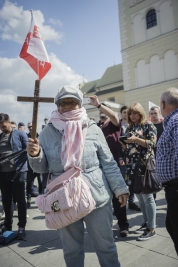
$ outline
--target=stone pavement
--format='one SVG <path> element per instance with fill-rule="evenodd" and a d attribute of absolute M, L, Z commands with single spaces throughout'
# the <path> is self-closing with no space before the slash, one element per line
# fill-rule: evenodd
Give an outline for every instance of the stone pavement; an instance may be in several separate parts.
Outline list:
<path fill-rule="evenodd" d="M 130 235 L 126 238 L 120 238 L 119 235 L 117 223 L 114 216 L 113 227 L 113 231 L 121 265 L 123 267 L 178 267 L 178 259 L 172 242 L 165 228 L 165 224 L 166 204 L 164 196 L 164 191 L 162 191 L 157 194 L 157 227 L 156 232 L 157 236 L 147 241 L 135 241 L 138 235 L 134 234 L 134 230 L 143 223 L 143 219 L 141 213 L 128 210 L 128 217 L 130 225 Z M 26 228 L 27 240 L 25 241 L 15 241 L 5 247 L 0 247 L 0 267 L 29 267 L 33 266 L 40 267 L 65 267 L 63 256 L 61 241 L 58 232 L 54 230 L 48 230 L 45 226 L 44 215 L 40 213 L 35 204 L 35 199 L 33 198 L 32 206 L 28 211 L 29 216 Z M 85 237 L 85 245 L 86 249 L 85 260 L 85 267 L 99 267 L 98 261 L 86 230 Z M 17 213 L 15 210 L 14 215 L 13 231 L 17 231 Z"/>

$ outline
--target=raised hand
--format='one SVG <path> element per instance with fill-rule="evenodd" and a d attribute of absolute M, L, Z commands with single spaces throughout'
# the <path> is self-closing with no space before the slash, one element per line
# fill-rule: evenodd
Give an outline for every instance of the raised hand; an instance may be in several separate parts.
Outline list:
<path fill-rule="evenodd" d="M 34 157 L 39 154 L 40 149 L 39 142 L 37 138 L 36 137 L 34 141 L 32 138 L 29 138 L 28 141 L 27 149 L 27 153 L 31 156 Z"/>

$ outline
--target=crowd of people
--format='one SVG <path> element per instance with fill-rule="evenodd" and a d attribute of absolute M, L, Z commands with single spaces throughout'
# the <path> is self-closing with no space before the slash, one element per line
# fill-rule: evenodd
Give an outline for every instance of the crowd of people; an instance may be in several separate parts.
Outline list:
<path fill-rule="evenodd" d="M 12 159 L 1 165 L 0 172 L 0 187 L 2 198 L 2 214 L 0 220 L 4 222 L 2 226 L 1 233 L 7 230 L 11 231 L 13 222 L 13 214 L 14 210 L 18 210 L 18 232 L 17 239 L 22 240 L 26 237 L 25 228 L 27 221 L 28 215 L 26 210 L 30 207 L 31 203 L 31 197 L 36 197 L 40 194 L 43 194 L 46 184 L 42 183 L 42 177 L 46 174 L 35 173 L 31 168 L 28 162 L 26 155 L 21 155 L 18 159 L 14 160 Z M 28 138 L 31 138 L 32 124 L 30 121 L 27 126 L 29 132 L 25 133 L 26 128 L 24 123 L 20 121 L 17 125 L 15 121 L 11 121 L 9 115 L 1 113 L 0 116 L 1 133 L 0 134 L 0 156 L 7 156 L 13 153 L 27 148 Z M 35 178 L 39 179 L 38 180 L 38 193 L 34 182 Z M 18 172 L 20 172 L 20 177 L 16 177 Z M 37 133 L 37 137 L 39 136 Z"/>
<path fill-rule="evenodd" d="M 75 222 L 59 230 L 63 245 L 64 257 L 67 267 L 84 266 L 84 222 L 98 257 L 101 266 L 120 266 L 112 231 L 112 215 L 116 216 L 121 237 L 127 237 L 129 233 L 129 222 L 127 218 L 127 201 L 129 209 L 142 213 L 143 217 L 139 228 L 135 230 L 138 241 L 145 241 L 156 236 L 156 194 L 136 194 L 140 206 L 135 203 L 135 196 L 132 182 L 136 177 L 135 171 L 138 161 L 145 163 L 150 155 L 156 159 L 156 173 L 166 192 L 167 208 L 166 227 L 174 243 L 178 255 L 178 141 L 178 89 L 170 88 L 163 92 L 160 99 L 160 107 L 154 106 L 150 109 L 149 114 L 151 121 L 147 120 L 144 109 L 140 103 L 134 103 L 129 106 L 122 106 L 119 117 L 106 103 L 101 103 L 96 95 L 90 97 L 90 104 L 98 108 L 100 120 L 97 124 L 93 119 L 89 119 L 83 106 L 83 94 L 79 89 L 68 86 L 63 86 L 55 98 L 56 110 L 52 112 L 51 118 L 46 126 L 34 141 L 31 137 L 32 123 L 28 123 L 29 134 L 25 134 L 25 126 L 21 121 L 18 125 L 18 130 L 15 130 L 16 124 L 12 122 L 7 114 L 0 113 L 0 128 L 2 132 L 0 136 L 0 156 L 13 153 L 26 147 L 28 157 L 27 162 L 23 155 L 17 160 L 8 162 L 0 167 L 0 187 L 5 215 L 4 228 L 12 231 L 12 223 L 14 203 L 17 203 L 18 209 L 19 228 L 18 239 L 25 239 L 26 208 L 30 207 L 32 197 L 38 196 L 34 189 L 34 178 L 37 177 L 39 194 L 43 194 L 49 172 L 53 180 L 69 169 L 75 166 L 81 168 L 84 177 L 90 186 L 92 195 L 96 203 L 96 207 L 91 213 Z M 72 144 L 77 144 L 77 152 L 71 155 Z M 13 182 L 14 176 L 20 168 L 20 178 Z M 70 135 L 71 129 L 78 134 Z M 83 138 L 84 129 L 87 137 Z M 125 137 L 124 142 L 120 137 Z"/>

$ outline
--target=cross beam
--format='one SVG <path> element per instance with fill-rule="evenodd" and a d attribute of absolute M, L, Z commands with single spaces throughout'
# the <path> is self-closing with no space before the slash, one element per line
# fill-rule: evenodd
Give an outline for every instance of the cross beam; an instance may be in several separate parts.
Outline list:
<path fill-rule="evenodd" d="M 19 96 L 17 97 L 17 101 L 28 102 L 33 102 L 33 108 L 32 125 L 32 131 L 31 138 L 34 139 L 36 138 L 37 126 L 38 112 L 39 102 L 48 103 L 54 103 L 54 98 L 44 97 L 40 97 L 40 80 L 36 80 L 35 82 L 34 97 L 27 97 Z"/>
<path fill-rule="evenodd" d="M 37 97 L 39 98 L 32 97 L 28 97 L 18 96 L 17 99 L 17 101 L 28 102 L 37 102 L 50 103 L 54 103 L 54 98 L 44 97 Z"/>

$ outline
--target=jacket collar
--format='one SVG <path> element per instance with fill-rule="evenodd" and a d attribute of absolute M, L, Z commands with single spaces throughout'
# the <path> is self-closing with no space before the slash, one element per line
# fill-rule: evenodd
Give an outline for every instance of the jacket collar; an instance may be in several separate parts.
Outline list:
<path fill-rule="evenodd" d="M 178 114 L 178 108 L 174 110 L 164 118 L 163 123 L 164 127 L 166 127 L 168 123 L 168 122 L 172 116 L 175 116 L 173 115 Z"/>

